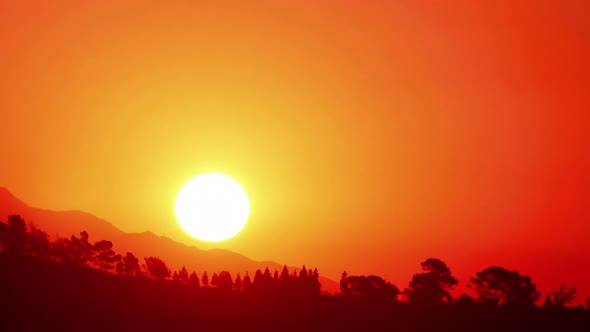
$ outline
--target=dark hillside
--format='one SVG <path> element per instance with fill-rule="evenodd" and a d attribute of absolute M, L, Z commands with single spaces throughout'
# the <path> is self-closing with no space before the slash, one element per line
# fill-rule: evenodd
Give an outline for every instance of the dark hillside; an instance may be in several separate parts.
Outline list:
<path fill-rule="evenodd" d="M 389 303 L 347 300 L 339 296 L 325 296 L 314 299 L 296 299 L 269 295 L 263 297 L 212 288 L 196 288 L 168 280 L 162 281 L 124 277 L 98 271 L 89 267 L 68 265 L 31 257 L 10 257 L 0 253 L 0 286 L 2 331 L 214 331 L 446 331 L 587 331 L 589 312 L 578 309 L 562 309 L 557 311 L 535 308 L 512 310 L 474 305 L 450 305 L 424 306 L 402 303 Z"/>

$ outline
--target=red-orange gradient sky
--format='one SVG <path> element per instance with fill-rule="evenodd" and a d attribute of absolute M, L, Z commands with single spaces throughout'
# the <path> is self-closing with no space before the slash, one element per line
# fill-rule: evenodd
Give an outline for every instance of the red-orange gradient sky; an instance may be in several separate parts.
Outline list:
<path fill-rule="evenodd" d="M 323 274 L 337 279 L 344 269 L 354 274 L 379 274 L 403 288 L 427 256 L 444 259 L 464 283 L 475 272 L 494 264 L 518 269 L 549 289 L 563 281 L 590 293 L 590 20 L 588 1 L 179 1 L 2 1 L 0 5 L 0 183 L 31 205 L 54 209 L 79 209 L 98 215 L 126 232 L 150 231 L 205 248 L 219 247 L 234 250 L 255 259 L 318 266 Z M 251 197 L 252 215 L 242 234 L 224 243 L 212 245 L 189 239 L 177 225 L 173 209 L 175 196 L 182 184 L 199 172 L 223 172 L 239 181 Z"/>

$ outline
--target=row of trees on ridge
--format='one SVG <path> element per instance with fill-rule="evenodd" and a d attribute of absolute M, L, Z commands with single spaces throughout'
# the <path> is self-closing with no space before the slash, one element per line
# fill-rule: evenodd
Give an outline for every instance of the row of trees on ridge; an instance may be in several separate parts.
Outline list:
<path fill-rule="evenodd" d="M 152 256 L 144 258 L 144 265 L 131 251 L 123 255 L 114 252 L 112 241 L 104 240 L 98 241 L 93 244 L 89 241 L 89 234 L 84 231 L 77 236 L 73 235 L 69 238 L 59 238 L 52 242 L 47 233 L 39 229 L 32 224 L 27 225 L 19 215 L 10 215 L 6 224 L 0 221 L 0 250 L 11 256 L 27 255 L 59 261 L 65 264 L 85 265 L 94 267 L 103 272 L 114 272 L 120 275 L 138 278 L 151 278 L 157 280 L 170 280 L 195 287 L 214 287 L 225 290 L 252 292 L 259 294 L 279 294 L 302 296 L 320 296 L 319 274 L 317 269 L 309 270 L 304 266 L 299 272 L 290 272 L 286 264 L 280 273 L 276 269 L 272 275 L 268 267 L 263 271 L 257 270 L 252 279 L 247 271 L 243 277 L 238 273 L 234 279 L 228 271 L 215 272 L 210 278 L 205 270 L 199 278 L 195 271 L 189 273 L 184 265 L 179 271 L 172 272 L 162 259 Z"/>
<path fill-rule="evenodd" d="M 193 270 L 190 274 L 184 266 L 180 270 L 172 272 L 163 260 L 157 257 L 144 257 L 144 265 L 131 251 L 121 255 L 115 252 L 111 241 L 103 240 L 90 244 L 88 232 L 83 231 L 77 236 L 73 235 L 69 238 L 59 238 L 52 242 L 47 234 L 30 223 L 28 227 L 25 222 L 19 215 L 10 215 L 7 223 L 0 222 L 0 251 L 12 256 L 27 255 L 58 261 L 67 264 L 86 265 L 94 267 L 103 272 L 112 272 L 129 277 L 172 281 L 194 287 L 214 287 L 229 291 L 250 292 L 269 295 L 278 294 L 302 297 L 318 297 L 321 293 L 318 269 L 308 270 L 304 265 L 300 271 L 290 272 L 286 264 L 280 273 L 276 270 L 272 274 L 268 267 L 263 271 L 257 269 L 252 280 L 247 271 L 243 277 L 238 273 L 234 279 L 228 271 L 215 272 L 210 278 L 205 270 L 200 277 Z M 341 298 L 368 301 L 399 301 L 424 304 L 437 303 L 478 304 L 497 306 L 534 306 L 540 295 L 530 277 L 498 266 L 489 267 L 479 272 L 470 280 L 469 287 L 475 291 L 477 298 L 464 294 L 455 300 L 450 293 L 458 283 L 447 265 L 438 258 L 430 258 L 421 263 L 422 272 L 414 275 L 407 288 L 402 291 L 396 286 L 378 276 L 353 276 L 343 273 L 340 282 Z M 543 307 L 554 308 L 562 308 L 573 301 L 577 289 L 561 286 L 559 290 L 546 295 Z M 590 310 L 590 298 L 587 306 Z"/>

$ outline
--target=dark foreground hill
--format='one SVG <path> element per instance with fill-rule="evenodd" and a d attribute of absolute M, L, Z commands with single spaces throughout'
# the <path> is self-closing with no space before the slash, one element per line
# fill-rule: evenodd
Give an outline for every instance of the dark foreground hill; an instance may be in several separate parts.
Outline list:
<path fill-rule="evenodd" d="M 169 281 L 129 278 L 101 272 L 84 266 L 72 266 L 33 257 L 9 257 L 0 253 L 0 331 L 252 331 L 590 331 L 589 312 L 578 309 L 547 310 L 539 308 L 517 309 L 494 308 L 478 305 L 440 305 L 427 307 L 402 303 L 388 302 L 353 301 L 337 296 L 324 296 L 306 299 L 268 295 L 258 296 L 211 288 L 197 288 Z"/>
<path fill-rule="evenodd" d="M 282 269 L 283 265 L 269 261 L 259 262 L 232 251 L 220 249 L 205 250 L 178 242 L 164 236 L 160 236 L 150 232 L 136 233 L 126 233 L 120 230 L 107 221 L 85 212 L 79 211 L 56 211 L 32 207 L 14 196 L 8 189 L 0 187 L 0 222 L 9 215 L 19 215 L 49 234 L 53 241 L 59 237 L 68 238 L 72 235 L 78 235 L 81 231 L 85 231 L 89 234 L 91 242 L 106 240 L 112 241 L 114 245 L 113 249 L 119 253 L 131 252 L 141 258 L 155 255 L 164 260 L 172 270 L 180 270 L 183 265 L 190 271 L 196 271 L 200 274 L 204 271 L 214 271 L 227 270 L 234 275 L 248 271 L 252 273 L 258 269 L 264 270 L 267 266 L 271 271 Z M 322 291 L 334 293 L 338 291 L 339 287 L 337 282 L 320 275 L 319 279 L 322 285 Z"/>

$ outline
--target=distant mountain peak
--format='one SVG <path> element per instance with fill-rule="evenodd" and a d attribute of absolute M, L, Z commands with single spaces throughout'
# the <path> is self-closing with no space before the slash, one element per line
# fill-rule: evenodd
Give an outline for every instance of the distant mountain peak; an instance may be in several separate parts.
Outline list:
<path fill-rule="evenodd" d="M 25 208 L 29 206 L 23 202 L 10 192 L 7 188 L 3 187 L 0 187 L 0 203 L 4 205 L 7 205 L 12 207 Z"/>

